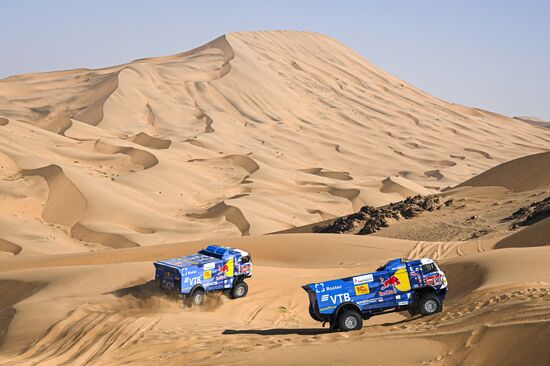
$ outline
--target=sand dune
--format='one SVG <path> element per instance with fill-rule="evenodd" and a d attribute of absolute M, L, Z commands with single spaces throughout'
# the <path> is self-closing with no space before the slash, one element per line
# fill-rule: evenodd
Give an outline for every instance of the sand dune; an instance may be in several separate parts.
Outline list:
<path fill-rule="evenodd" d="M 496 244 L 496 248 L 530 247 L 550 245 L 550 240 L 549 236 L 550 230 L 550 219 L 546 219 L 504 238 Z"/>
<path fill-rule="evenodd" d="M 466 186 L 501 186 L 516 191 L 525 191 L 550 185 L 550 152 L 545 152 L 516 159 L 497 166 L 487 171 L 458 185 L 457 187 Z"/>
<path fill-rule="evenodd" d="M 227 220 L 193 219 L 188 215 L 230 199 L 250 226 L 250 234 L 261 234 L 313 223 L 321 218 L 345 215 L 365 204 L 378 205 L 401 199 L 408 194 L 437 190 L 461 182 L 495 165 L 521 156 L 547 150 L 550 145 L 548 132 L 511 118 L 442 101 L 427 94 L 377 68 L 335 40 L 317 33 L 281 32 L 231 33 L 193 50 L 175 55 L 143 59 L 117 66 L 95 70 L 83 69 L 9 77 L 0 81 L 0 115 L 10 122 L 0 129 L 1 151 L 26 170 L 55 165 L 64 171 L 89 204 L 81 225 L 124 236 L 140 245 L 199 238 L 209 231 L 211 236 L 232 235 L 241 231 Z M 171 222 L 152 234 L 121 231 L 120 227 L 148 227 L 158 214 Z M 150 210 L 141 210 L 137 224 L 134 210 L 124 209 L 143 201 Z M 87 188 L 86 177 L 95 177 L 100 190 Z M 115 220 L 106 220 L 105 212 L 117 213 Z M 307 189 L 299 182 L 310 182 Z"/>
<path fill-rule="evenodd" d="M 98 140 L 95 145 L 96 150 L 103 153 L 110 154 L 119 154 L 119 153 L 127 155 L 130 157 L 132 163 L 139 165 L 141 165 L 144 169 L 148 169 L 158 164 L 158 160 L 153 154 L 143 150 L 136 149 L 132 147 L 128 147 L 113 145 L 104 142 L 100 140 Z"/>
<path fill-rule="evenodd" d="M 150 136 L 145 133 L 141 132 L 140 133 L 128 139 L 137 144 L 147 147 L 155 149 L 168 149 L 171 144 L 171 140 L 162 139 Z"/>
<path fill-rule="evenodd" d="M 42 213 L 44 220 L 51 223 L 63 225 L 71 227 L 79 221 L 86 207 L 87 203 L 85 198 L 78 189 L 65 175 L 60 167 L 56 165 L 51 165 L 46 167 L 24 171 L 23 175 L 37 175 L 42 177 L 47 181 L 49 189 L 48 200 L 47 200 Z"/>

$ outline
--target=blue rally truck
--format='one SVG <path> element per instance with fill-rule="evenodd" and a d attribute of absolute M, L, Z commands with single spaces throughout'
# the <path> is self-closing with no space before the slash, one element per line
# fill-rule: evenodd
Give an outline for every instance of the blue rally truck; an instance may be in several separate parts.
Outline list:
<path fill-rule="evenodd" d="M 196 254 L 155 262 L 155 279 L 159 288 L 172 291 L 188 300 L 193 304 L 198 305 L 202 304 L 205 298 L 205 293 L 215 291 L 225 291 L 234 299 L 246 296 L 248 292 L 248 286 L 244 280 L 252 276 L 252 261 L 249 253 L 238 249 L 221 246 L 210 245 Z"/>
<path fill-rule="evenodd" d="M 446 277 L 435 260 L 429 259 L 408 260 L 399 258 L 389 261 L 374 272 L 345 278 L 310 284 L 303 286 L 304 290 L 308 293 L 310 303 L 309 310 L 311 317 L 315 320 L 330 323 L 332 329 L 337 329 L 347 331 L 361 329 L 363 321 L 373 316 L 390 312 L 407 310 L 413 316 L 419 313 L 424 316 L 434 314 L 442 310 L 443 301 L 448 290 Z"/>

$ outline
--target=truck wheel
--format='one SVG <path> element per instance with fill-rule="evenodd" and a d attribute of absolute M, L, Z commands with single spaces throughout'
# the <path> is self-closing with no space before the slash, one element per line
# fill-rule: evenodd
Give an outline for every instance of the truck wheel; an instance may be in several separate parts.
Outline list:
<path fill-rule="evenodd" d="M 196 289 L 191 296 L 191 303 L 194 305 L 201 305 L 204 301 L 205 297 L 205 293 L 204 290 L 200 289 Z"/>
<path fill-rule="evenodd" d="M 339 328 L 343 331 L 347 331 L 358 330 L 362 328 L 363 322 L 362 318 L 358 312 L 353 310 L 345 310 L 340 316 L 338 322 Z"/>
<path fill-rule="evenodd" d="M 231 297 L 234 299 L 241 298 L 246 296 L 248 292 L 248 285 L 244 282 L 240 282 L 234 286 L 231 292 Z"/>
<path fill-rule="evenodd" d="M 425 295 L 421 297 L 418 303 L 418 307 L 420 312 L 423 316 L 432 315 L 442 310 L 442 304 L 440 298 L 434 294 L 425 294 Z"/>

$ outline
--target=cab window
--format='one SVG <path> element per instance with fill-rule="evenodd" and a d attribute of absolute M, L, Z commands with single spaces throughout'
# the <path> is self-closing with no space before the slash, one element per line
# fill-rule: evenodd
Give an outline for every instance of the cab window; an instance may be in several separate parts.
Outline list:
<path fill-rule="evenodd" d="M 437 268 L 434 263 L 430 263 L 422 265 L 422 270 L 424 274 L 432 273 L 437 271 Z"/>
<path fill-rule="evenodd" d="M 244 256 L 241 258 L 241 262 L 243 263 L 247 263 L 250 262 L 250 256 Z"/>

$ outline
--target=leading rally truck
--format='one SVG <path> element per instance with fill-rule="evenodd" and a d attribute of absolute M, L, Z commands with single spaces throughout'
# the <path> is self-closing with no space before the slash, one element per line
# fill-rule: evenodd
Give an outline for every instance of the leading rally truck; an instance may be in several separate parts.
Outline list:
<path fill-rule="evenodd" d="M 331 329 L 347 331 L 361 329 L 363 321 L 373 316 L 390 312 L 407 310 L 413 316 L 419 313 L 424 316 L 434 314 L 442 310 L 443 302 L 448 290 L 447 278 L 435 260 L 427 258 L 411 260 L 399 258 L 390 261 L 373 272 L 339 279 L 305 285 L 303 289 L 308 293 L 310 303 L 309 312 L 313 319 L 324 323 L 330 323 Z"/>
<path fill-rule="evenodd" d="M 252 276 L 252 261 L 249 253 L 239 249 L 221 246 L 211 245 L 195 254 L 154 262 L 155 270 L 155 279 L 160 289 L 172 291 L 194 304 L 199 305 L 203 303 L 207 292 L 224 291 L 234 299 L 246 296 L 248 292 L 248 286 L 244 280 Z"/>

